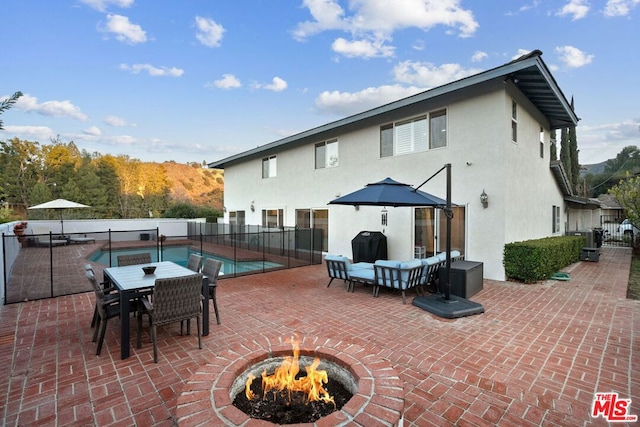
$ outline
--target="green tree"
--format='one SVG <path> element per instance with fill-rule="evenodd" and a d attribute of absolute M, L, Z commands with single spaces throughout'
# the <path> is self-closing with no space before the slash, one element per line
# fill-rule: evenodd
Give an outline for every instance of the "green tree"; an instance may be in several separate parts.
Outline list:
<path fill-rule="evenodd" d="M 8 98 L 1 101 L 0 102 L 0 114 L 4 113 L 6 111 L 11 108 L 11 106 L 17 102 L 18 98 L 19 98 L 23 95 L 22 92 L 18 91 L 12 95 Z M 3 122 L 0 118 L 0 130 L 4 130 L 3 123 Z"/>
<path fill-rule="evenodd" d="M 557 153 L 557 144 L 556 135 L 557 133 L 555 129 L 551 131 L 551 136 L 550 134 L 551 139 L 550 150 L 550 160 L 555 162 L 558 158 Z"/>
<path fill-rule="evenodd" d="M 568 128 L 561 128 L 561 141 L 560 156 L 560 160 L 565 170 L 565 171 L 568 174 L 570 181 L 572 177 L 572 171 L 570 149 L 569 145 L 568 132 Z M 570 184 L 573 186 L 573 183 Z"/>
<path fill-rule="evenodd" d="M 566 172 L 571 173 L 571 180 L 573 184 L 576 191 L 578 191 L 580 176 L 579 152 L 578 147 L 576 128 L 575 126 L 570 126 L 567 131 L 569 143 L 569 150 L 571 169 Z M 572 109 L 573 107 L 573 98 L 572 100 Z"/>
<path fill-rule="evenodd" d="M 610 159 L 606 161 L 604 171 L 607 174 L 612 175 L 623 176 L 627 172 L 636 172 L 640 171 L 640 149 L 636 146 L 627 146 L 622 149 L 614 159 Z"/>
<path fill-rule="evenodd" d="M 627 177 L 619 182 L 619 183 L 608 191 L 615 197 L 620 205 L 624 207 L 626 211 L 627 217 L 636 228 L 640 228 L 640 176 L 633 177 L 627 172 Z"/>
<path fill-rule="evenodd" d="M 0 170 L 2 173 L 4 192 L 7 202 L 15 204 L 21 204 L 26 208 L 29 204 L 29 194 L 34 185 L 39 182 L 39 178 L 42 167 L 42 153 L 39 144 L 35 142 L 24 141 L 17 138 L 13 138 L 7 141 L 0 141 Z"/>

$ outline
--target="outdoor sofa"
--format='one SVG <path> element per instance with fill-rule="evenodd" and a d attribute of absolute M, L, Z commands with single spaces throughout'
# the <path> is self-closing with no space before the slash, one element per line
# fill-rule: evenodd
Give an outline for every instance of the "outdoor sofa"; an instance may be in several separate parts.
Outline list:
<path fill-rule="evenodd" d="M 414 288 L 419 295 L 429 285 L 435 292 L 435 281 L 438 277 L 439 269 L 446 264 L 446 254 L 444 252 L 428 258 L 405 261 L 393 260 L 379 260 L 374 263 L 361 263 L 351 264 L 347 258 L 342 256 L 327 255 L 325 258 L 329 274 L 331 278 L 330 285 L 334 278 L 338 278 L 347 283 L 347 290 L 353 291 L 355 282 L 373 286 L 373 296 L 377 297 L 381 287 L 401 290 L 404 305 L 406 301 L 406 291 Z M 452 262 L 465 258 L 459 252 L 455 250 L 450 252 Z"/>

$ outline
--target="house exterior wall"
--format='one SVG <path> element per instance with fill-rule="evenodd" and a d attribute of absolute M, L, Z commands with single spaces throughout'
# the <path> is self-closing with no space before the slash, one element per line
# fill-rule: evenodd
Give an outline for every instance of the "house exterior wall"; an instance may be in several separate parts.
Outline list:
<path fill-rule="evenodd" d="M 388 208 L 388 224 L 382 227 L 380 217 L 381 207 L 327 205 L 331 200 L 361 188 L 366 184 L 390 177 L 397 181 L 417 186 L 447 163 L 452 165 L 452 203 L 466 208 L 466 259 L 484 262 L 484 277 L 496 280 L 505 280 L 502 256 L 505 243 L 552 235 L 552 205 L 560 206 L 564 217 L 563 196 L 554 179 L 549 166 L 549 125 L 542 115 L 509 83 L 493 82 L 458 93 L 449 94 L 429 100 L 415 115 L 388 118 L 361 129 L 329 136 L 339 140 L 339 166 L 315 170 L 315 141 L 299 147 L 273 152 L 277 157 L 277 177 L 262 179 L 262 159 L 257 158 L 227 166 L 225 170 L 225 195 L 226 221 L 229 212 L 244 210 L 247 224 L 260 224 L 262 209 L 284 209 L 284 226 L 295 226 L 296 209 L 329 209 L 329 253 L 352 256 L 351 239 L 360 231 L 382 231 L 387 237 L 389 258 L 405 260 L 414 257 L 414 208 Z M 415 117 L 442 108 L 447 108 L 447 146 L 423 152 L 380 158 L 380 126 L 393 121 Z M 446 178 L 444 171 L 422 187 L 423 191 L 445 198 Z M 511 142 L 511 99 L 519 102 L 518 143 Z M 540 125 L 545 129 L 545 145 L 544 158 L 540 158 Z M 489 205 L 485 210 L 480 203 L 480 195 L 484 190 L 489 196 Z M 444 235 L 439 243 L 444 249 Z M 255 213 L 249 208 L 253 200 Z"/>

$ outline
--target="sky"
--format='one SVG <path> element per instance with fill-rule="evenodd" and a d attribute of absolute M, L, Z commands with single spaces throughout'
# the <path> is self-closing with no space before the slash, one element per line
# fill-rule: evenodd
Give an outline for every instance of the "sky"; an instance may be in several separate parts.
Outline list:
<path fill-rule="evenodd" d="M 506 63 L 537 48 L 568 100 L 574 97 L 576 114 L 580 119 L 577 131 L 580 164 L 593 164 L 615 157 L 626 145 L 640 146 L 640 0 L 138 0 L 2 0 L 0 34 L 0 99 L 19 91 L 24 94 L 12 108 L 1 115 L 5 130 L 0 132 L 0 141 L 15 137 L 44 144 L 73 141 L 80 149 L 92 153 L 120 155 L 151 162 L 203 163 L 215 161 Z"/>

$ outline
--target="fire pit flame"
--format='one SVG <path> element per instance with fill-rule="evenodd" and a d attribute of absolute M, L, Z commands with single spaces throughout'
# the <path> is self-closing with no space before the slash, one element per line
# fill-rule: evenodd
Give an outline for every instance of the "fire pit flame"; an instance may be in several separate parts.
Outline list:
<path fill-rule="evenodd" d="M 306 375 L 299 378 L 297 378 L 300 371 L 299 360 L 299 343 L 292 339 L 293 353 L 293 357 L 286 357 L 282 362 L 275 370 L 273 374 L 268 375 L 266 369 L 262 373 L 262 378 L 263 398 L 270 391 L 288 391 L 290 401 L 292 392 L 300 392 L 305 394 L 307 401 L 322 401 L 326 403 L 331 403 L 335 406 L 334 398 L 324 389 L 323 384 L 328 383 L 328 376 L 327 371 L 317 369 L 320 363 L 320 359 L 316 357 L 311 365 L 305 367 Z M 256 376 L 249 374 L 245 387 L 245 394 L 248 400 L 252 400 L 255 394 L 249 389 Z"/>

